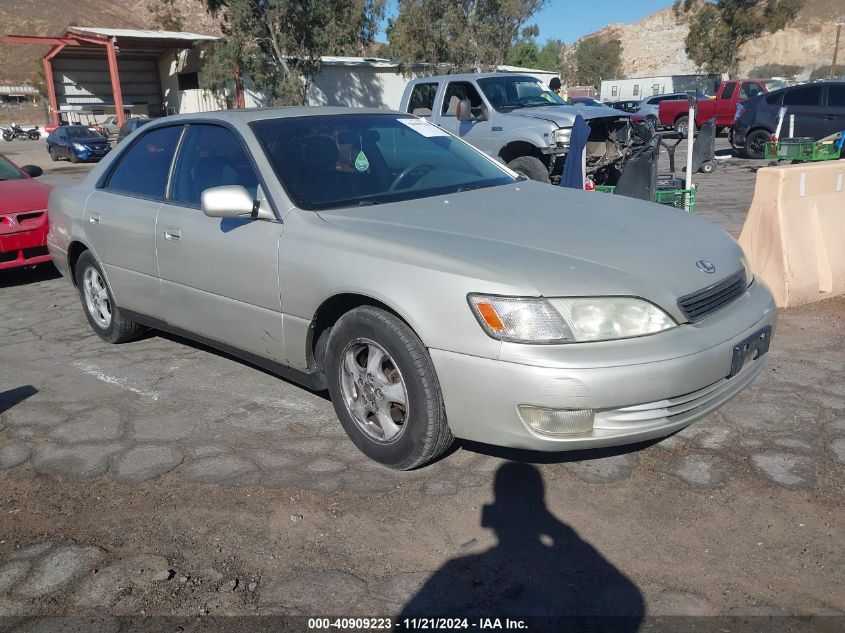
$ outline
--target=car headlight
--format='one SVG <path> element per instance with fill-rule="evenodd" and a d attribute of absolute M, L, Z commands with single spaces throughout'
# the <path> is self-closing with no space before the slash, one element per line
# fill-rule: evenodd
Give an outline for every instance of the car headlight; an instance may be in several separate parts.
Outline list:
<path fill-rule="evenodd" d="M 746 285 L 749 286 L 753 283 L 754 279 L 754 274 L 749 261 L 744 255 L 740 256 L 740 260 L 745 270 Z"/>
<path fill-rule="evenodd" d="M 472 294 L 467 299 L 479 323 L 486 333 L 494 339 L 510 342 L 544 344 L 601 341 L 635 337 L 656 333 L 678 325 L 665 311 L 647 301 L 632 297 L 534 298 L 507 297 Z"/>
<path fill-rule="evenodd" d="M 88 149 L 85 145 L 75 142 L 73 144 L 73 148 L 78 151 L 80 152 L 84 152 L 88 150 Z"/>
<path fill-rule="evenodd" d="M 553 144 L 558 147 L 568 147 L 570 144 L 572 129 L 570 128 L 559 128 L 553 132 L 552 136 Z"/>

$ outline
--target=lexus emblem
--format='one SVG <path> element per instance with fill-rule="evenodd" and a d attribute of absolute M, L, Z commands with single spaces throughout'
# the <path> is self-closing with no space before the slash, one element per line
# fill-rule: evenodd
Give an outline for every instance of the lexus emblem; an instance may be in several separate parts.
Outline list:
<path fill-rule="evenodd" d="M 715 265 L 709 261 L 705 260 L 700 260 L 696 262 L 697 268 L 703 272 L 711 274 L 715 273 L 716 269 Z"/>

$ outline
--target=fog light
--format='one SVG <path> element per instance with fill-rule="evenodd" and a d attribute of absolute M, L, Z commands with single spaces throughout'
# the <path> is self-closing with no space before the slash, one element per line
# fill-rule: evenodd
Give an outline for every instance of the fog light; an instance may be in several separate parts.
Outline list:
<path fill-rule="evenodd" d="M 518 409 L 520 416 L 525 424 L 532 430 L 538 433 L 548 435 L 560 435 L 583 434 L 591 431 L 593 427 L 594 413 L 593 409 L 579 410 L 547 409 L 524 405 L 520 405 Z"/>

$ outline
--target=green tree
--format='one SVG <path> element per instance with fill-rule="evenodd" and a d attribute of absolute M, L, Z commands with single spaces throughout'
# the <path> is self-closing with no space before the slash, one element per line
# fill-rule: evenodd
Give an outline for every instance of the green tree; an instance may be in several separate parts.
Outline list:
<path fill-rule="evenodd" d="M 535 68 L 539 63 L 539 50 L 536 43 L 533 39 L 524 39 L 516 42 L 509 50 L 506 57 L 506 63 L 515 66 Z"/>
<path fill-rule="evenodd" d="M 832 64 L 828 64 L 817 67 L 810 73 L 810 80 L 814 81 L 818 79 L 827 80 L 830 76 L 831 68 Z M 837 73 L 836 78 L 841 79 L 845 78 L 845 64 L 841 64 L 837 61 Z"/>
<path fill-rule="evenodd" d="M 619 39 L 604 39 L 599 36 L 590 36 L 580 40 L 572 47 L 564 53 L 562 73 L 566 85 L 592 86 L 599 89 L 602 79 L 617 78 L 621 77 L 621 60 L 622 44 Z"/>
<path fill-rule="evenodd" d="M 801 71 L 801 66 L 773 63 L 754 67 L 749 73 L 749 77 L 767 79 L 774 77 L 778 77 L 791 78 Z"/>
<path fill-rule="evenodd" d="M 743 45 L 765 34 L 774 33 L 783 29 L 795 18 L 803 5 L 803 0 L 698 0 L 675 0 L 673 7 L 678 20 L 689 20 L 689 32 L 685 41 L 685 52 L 695 64 L 709 74 L 719 74 L 725 72 L 736 75 L 741 58 L 740 50 Z"/>
<path fill-rule="evenodd" d="M 559 39 L 548 39 L 540 49 L 538 55 L 537 68 L 544 70 L 548 70 L 560 72 L 561 64 L 561 58 L 564 47 L 563 41 Z"/>
<path fill-rule="evenodd" d="M 211 51 L 204 65 L 203 77 L 207 87 L 218 90 L 231 86 L 233 79 L 237 85 L 247 75 L 257 88 L 276 104 L 304 104 L 311 78 L 319 70 L 321 57 L 328 54 L 339 55 L 360 55 L 371 46 L 384 12 L 385 0 L 204 0 L 208 11 L 219 18 L 224 37 L 211 45 Z"/>
<path fill-rule="evenodd" d="M 151 15 L 153 25 L 163 30 L 170 31 L 183 31 L 184 18 L 175 0 L 152 0 L 146 5 Z"/>
<path fill-rule="evenodd" d="M 421 61 L 438 64 L 447 63 L 459 68 L 480 70 L 504 64 L 509 51 L 531 17 L 545 4 L 547 0 L 398 0 L 398 11 L 395 19 L 390 20 L 386 30 L 391 54 L 401 60 L 408 62 Z"/>

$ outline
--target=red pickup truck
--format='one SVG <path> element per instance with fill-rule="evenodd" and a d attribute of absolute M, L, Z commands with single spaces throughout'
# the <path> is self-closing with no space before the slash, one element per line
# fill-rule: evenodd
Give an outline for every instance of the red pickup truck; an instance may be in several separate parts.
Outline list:
<path fill-rule="evenodd" d="M 733 80 L 722 82 L 719 87 L 715 99 L 699 100 L 697 104 L 696 119 L 696 125 L 700 126 L 715 116 L 717 129 L 732 126 L 734 122 L 737 103 L 744 101 L 759 94 L 768 92 L 766 85 L 760 80 Z M 665 100 L 660 102 L 658 114 L 661 126 L 673 127 L 676 131 L 686 136 L 688 125 L 688 102 L 681 100 Z"/>

